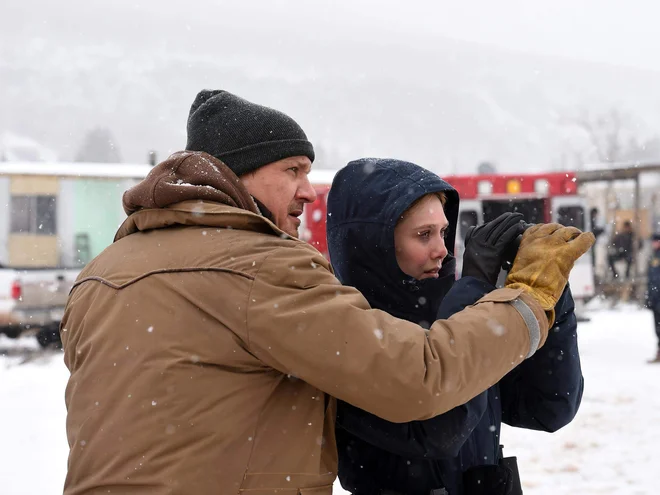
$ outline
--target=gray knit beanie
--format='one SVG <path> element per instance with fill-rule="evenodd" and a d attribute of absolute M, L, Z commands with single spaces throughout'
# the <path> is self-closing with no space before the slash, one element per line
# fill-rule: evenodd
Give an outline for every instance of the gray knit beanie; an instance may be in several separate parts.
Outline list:
<path fill-rule="evenodd" d="M 187 125 L 187 141 L 186 150 L 206 152 L 221 160 L 238 176 L 248 173 L 270 163 L 293 156 L 307 156 L 312 162 L 315 156 L 312 144 L 308 140 L 303 130 L 292 118 L 281 112 L 261 105 L 255 104 L 223 90 L 202 90 L 198 94 L 191 108 Z"/>

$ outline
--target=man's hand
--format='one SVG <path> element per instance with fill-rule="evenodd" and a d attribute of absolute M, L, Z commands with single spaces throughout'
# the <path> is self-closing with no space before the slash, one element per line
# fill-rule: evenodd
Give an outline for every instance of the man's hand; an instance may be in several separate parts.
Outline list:
<path fill-rule="evenodd" d="M 585 233 L 574 227 L 565 227 L 559 224 L 537 224 L 526 230 L 524 234 L 512 268 L 505 282 L 505 287 L 514 289 L 521 288 L 537 300 L 546 312 L 551 326 L 554 322 L 554 308 L 562 293 L 567 283 L 570 272 L 576 260 L 590 249 L 595 241 L 595 236 L 591 232 Z"/>
<path fill-rule="evenodd" d="M 495 286 L 505 256 L 510 246 L 524 231 L 526 227 L 521 213 L 506 213 L 493 220 L 468 231 L 465 240 L 465 251 L 463 257 L 463 263 L 462 276 L 471 276 Z"/>

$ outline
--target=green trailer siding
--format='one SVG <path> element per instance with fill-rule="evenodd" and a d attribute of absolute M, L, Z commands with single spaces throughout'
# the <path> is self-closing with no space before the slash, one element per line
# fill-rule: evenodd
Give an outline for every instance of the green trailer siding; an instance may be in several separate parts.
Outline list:
<path fill-rule="evenodd" d="M 111 244 L 118 227 L 125 217 L 121 209 L 121 198 L 124 191 L 122 180 L 112 179 L 81 178 L 75 180 L 74 191 L 74 211 L 72 216 L 74 220 L 73 236 L 75 246 L 75 239 L 80 239 L 79 243 L 84 243 L 85 233 L 89 249 L 88 255 L 81 253 L 81 262 L 86 263 Z"/>

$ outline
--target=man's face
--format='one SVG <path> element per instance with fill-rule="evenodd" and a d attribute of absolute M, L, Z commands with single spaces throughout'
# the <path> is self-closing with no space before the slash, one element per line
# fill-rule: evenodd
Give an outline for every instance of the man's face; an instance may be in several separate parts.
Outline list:
<path fill-rule="evenodd" d="M 660 250 L 660 240 L 653 240 L 652 243 L 652 249 L 655 250 Z"/>
<path fill-rule="evenodd" d="M 262 203 L 272 213 L 276 225 L 283 231 L 292 236 L 297 237 L 301 221 L 298 217 L 302 216 L 304 204 L 315 202 L 317 195 L 308 178 L 312 163 L 309 158 L 302 156 L 296 156 L 277 161 L 261 167 L 254 172 L 243 175 L 241 179 L 250 194 Z"/>

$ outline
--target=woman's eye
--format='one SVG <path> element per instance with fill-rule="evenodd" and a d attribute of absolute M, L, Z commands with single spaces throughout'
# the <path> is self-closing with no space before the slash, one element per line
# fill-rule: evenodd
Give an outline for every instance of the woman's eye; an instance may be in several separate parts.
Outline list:
<path fill-rule="evenodd" d="M 422 232 L 418 232 L 418 236 L 424 238 L 428 238 L 430 235 L 430 231 L 424 231 Z"/>

